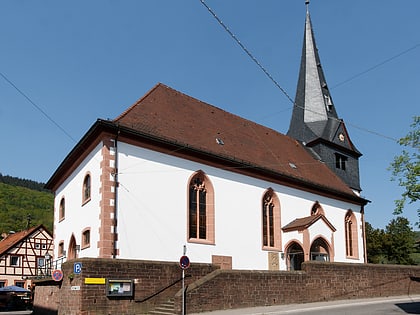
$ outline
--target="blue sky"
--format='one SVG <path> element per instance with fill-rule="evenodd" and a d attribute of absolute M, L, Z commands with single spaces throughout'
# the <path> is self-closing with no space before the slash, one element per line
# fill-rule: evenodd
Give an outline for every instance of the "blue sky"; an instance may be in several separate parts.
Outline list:
<path fill-rule="evenodd" d="M 0 170 L 2 174 L 46 182 L 76 143 L 98 118 L 114 118 L 159 82 L 213 105 L 281 132 L 287 133 L 293 105 L 241 49 L 209 13 L 199 0 L 123 0 L 56 1 L 4 0 L 0 2 L 0 110 L 2 146 L 0 157 Z M 394 140 L 407 134 L 413 115 L 420 115 L 420 41 L 418 16 L 420 0 L 354 0 L 350 1 L 311 0 L 310 11 L 321 60 L 338 114 L 345 122 L 354 143 L 363 154 L 360 164 L 362 195 L 372 201 L 366 208 L 366 219 L 375 227 L 384 227 L 393 217 L 393 201 L 402 193 L 396 182 L 390 182 L 391 175 L 387 168 L 395 155 L 401 152 L 401 148 Z M 293 99 L 295 95 L 302 46 L 305 14 L 305 0 L 207 0 L 205 1 Z M 413 223 L 418 219 L 412 205 L 403 213 Z M 33 103 L 20 94 L 17 89 L 24 93 Z"/>

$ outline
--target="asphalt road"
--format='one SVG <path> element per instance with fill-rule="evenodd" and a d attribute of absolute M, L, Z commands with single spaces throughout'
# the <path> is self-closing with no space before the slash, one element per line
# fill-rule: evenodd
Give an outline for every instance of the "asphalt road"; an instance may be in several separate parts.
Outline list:
<path fill-rule="evenodd" d="M 370 299 L 348 300 L 329 302 L 323 302 L 313 303 L 263 307 L 249 308 L 232 310 L 216 311 L 212 312 L 200 313 L 200 315 L 271 315 L 294 314 L 329 315 L 364 315 L 407 314 L 420 314 L 420 295 L 414 296 L 393 297 Z M 197 314 L 188 314 L 191 315 L 199 315 Z"/>

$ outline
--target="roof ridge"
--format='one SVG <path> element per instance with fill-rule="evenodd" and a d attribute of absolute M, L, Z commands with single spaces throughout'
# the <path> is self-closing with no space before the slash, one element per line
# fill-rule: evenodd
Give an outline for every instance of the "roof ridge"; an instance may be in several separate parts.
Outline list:
<path fill-rule="evenodd" d="M 139 99 L 133 104 L 130 106 L 118 116 L 113 120 L 114 122 L 119 120 L 123 118 L 125 116 L 135 107 L 142 101 L 146 98 L 155 90 L 160 86 L 167 86 L 159 82 L 147 92 Z"/>
<path fill-rule="evenodd" d="M 152 94 L 156 90 L 160 87 L 163 87 L 175 93 L 179 94 L 184 97 L 187 97 L 195 101 L 217 110 L 231 116 L 237 117 L 245 122 L 255 126 L 261 127 L 267 130 L 269 130 L 287 138 L 294 140 L 294 139 L 279 131 L 241 116 L 228 111 L 210 103 L 201 100 L 195 97 L 180 91 L 160 82 L 159 82 L 153 87 L 144 95 L 133 104 L 117 117 L 112 121 L 116 122 L 120 120 L 130 113 L 135 107 L 141 103 Z"/>

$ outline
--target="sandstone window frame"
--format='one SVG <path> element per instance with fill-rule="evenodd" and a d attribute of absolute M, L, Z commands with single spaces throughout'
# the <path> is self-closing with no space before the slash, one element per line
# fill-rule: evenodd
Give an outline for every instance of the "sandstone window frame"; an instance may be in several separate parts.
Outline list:
<path fill-rule="evenodd" d="M 203 171 L 199 170 L 192 175 L 188 181 L 187 214 L 187 241 L 192 243 L 209 244 L 215 244 L 215 217 L 214 190 L 213 185 L 207 175 Z"/>
<path fill-rule="evenodd" d="M 346 257 L 349 258 L 353 259 L 357 259 L 359 258 L 358 249 L 358 239 L 357 234 L 358 236 L 357 222 L 356 218 L 352 210 L 348 210 L 345 216 L 344 222 L 345 228 L 345 239 Z"/>
<path fill-rule="evenodd" d="M 281 215 L 280 202 L 276 194 L 272 188 L 268 188 L 264 193 L 261 202 L 261 214 L 262 220 L 261 224 L 262 228 L 262 250 L 281 251 Z"/>
<path fill-rule="evenodd" d="M 59 209 L 59 221 L 61 221 L 65 219 L 65 199 L 63 196 L 60 200 Z"/>
<path fill-rule="evenodd" d="M 83 205 L 87 203 L 91 200 L 91 188 L 92 180 L 91 175 L 88 171 L 84 177 L 83 181 L 82 192 L 82 203 Z"/>

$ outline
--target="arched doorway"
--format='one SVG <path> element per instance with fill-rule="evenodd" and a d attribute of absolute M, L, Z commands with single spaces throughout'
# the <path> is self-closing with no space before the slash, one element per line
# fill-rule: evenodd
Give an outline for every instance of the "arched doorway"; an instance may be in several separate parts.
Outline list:
<path fill-rule="evenodd" d="M 310 260 L 319 261 L 330 261 L 330 258 L 329 247 L 327 243 L 324 239 L 320 238 L 317 238 L 312 244 L 311 248 L 310 249 Z"/>
<path fill-rule="evenodd" d="M 73 259 L 75 259 L 77 255 L 76 248 L 76 241 L 74 235 L 72 235 L 70 239 L 69 245 L 67 253 L 67 258 L 68 260 Z"/>
<path fill-rule="evenodd" d="M 287 260 L 288 270 L 301 270 L 301 265 L 304 261 L 304 253 L 303 249 L 298 243 L 294 242 L 288 247 L 287 252 Z"/>

